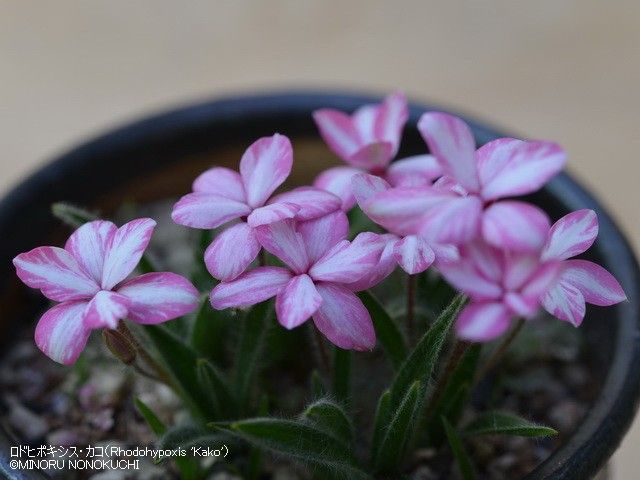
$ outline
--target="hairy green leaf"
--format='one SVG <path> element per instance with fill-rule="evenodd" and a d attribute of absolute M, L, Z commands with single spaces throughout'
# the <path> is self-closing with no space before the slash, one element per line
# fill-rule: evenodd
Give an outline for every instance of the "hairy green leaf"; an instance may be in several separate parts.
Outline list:
<path fill-rule="evenodd" d="M 199 309 L 196 314 L 191 333 L 190 343 L 197 352 L 201 355 L 216 362 L 220 362 L 223 360 L 225 351 L 225 340 L 228 338 L 225 332 L 233 315 L 233 310 L 229 309 L 221 310 L 216 310 L 211 307 L 209 300 L 209 295 L 205 293 L 202 297 Z"/>
<path fill-rule="evenodd" d="M 327 398 L 317 400 L 308 406 L 303 413 L 303 417 L 309 420 L 318 428 L 333 436 L 340 441 L 348 445 L 352 444 L 354 432 L 353 426 L 349 417 L 341 405 Z"/>
<path fill-rule="evenodd" d="M 556 435 L 557 431 L 552 428 L 534 423 L 509 412 L 495 411 L 489 411 L 481 414 L 467 425 L 463 430 L 463 434 L 468 436 L 490 434 L 498 434 L 529 437 L 543 437 Z"/>
<path fill-rule="evenodd" d="M 463 444 L 458 434 L 445 417 L 441 417 L 441 421 L 455 460 L 461 475 L 464 480 L 474 480 L 476 476 L 474 467 L 470 457 Z"/>
<path fill-rule="evenodd" d="M 371 457 L 372 459 L 376 458 L 381 442 L 385 434 L 389 422 L 391 401 L 391 394 L 389 390 L 385 390 L 380 396 L 378 402 L 374 418 L 374 422 L 371 451 Z"/>
<path fill-rule="evenodd" d="M 153 432 L 158 436 L 162 435 L 166 432 L 166 427 L 164 424 L 157 416 L 140 398 L 136 397 L 134 400 L 134 404 L 139 413 L 140 413 Z"/>
<path fill-rule="evenodd" d="M 377 299 L 368 291 L 362 291 L 358 295 L 370 314 L 373 322 L 377 337 L 385 352 L 391 361 L 395 368 L 398 368 L 406 358 L 408 350 L 404 336 L 400 328 Z"/>
<path fill-rule="evenodd" d="M 227 381 L 219 370 L 207 360 L 202 358 L 197 360 L 197 378 L 204 392 L 208 394 L 210 400 L 215 407 L 216 419 L 222 419 L 229 418 L 234 414 L 236 403 L 235 399 Z"/>
<path fill-rule="evenodd" d="M 78 228 L 84 224 L 95 220 L 98 218 L 97 214 L 66 202 L 58 202 L 51 205 L 51 211 L 53 215 L 64 223 L 73 228 Z"/>

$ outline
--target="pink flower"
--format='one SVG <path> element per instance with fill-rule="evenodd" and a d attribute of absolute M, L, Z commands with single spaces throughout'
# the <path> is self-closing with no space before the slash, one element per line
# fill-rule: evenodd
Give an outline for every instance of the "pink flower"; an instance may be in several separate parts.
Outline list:
<path fill-rule="evenodd" d="M 584 318 L 586 302 L 600 306 L 608 306 L 624 301 L 627 297 L 618 282 L 607 270 L 592 262 L 570 258 L 586 251 L 594 242 L 598 233 L 598 222 L 596 212 L 586 209 L 570 213 L 556 222 L 551 229 L 542 253 L 543 261 L 555 260 L 561 262 L 559 281 L 543 296 L 542 304 L 547 311 L 558 318 L 579 326 Z"/>
<path fill-rule="evenodd" d="M 463 310 L 457 320 L 456 329 L 459 337 L 471 341 L 489 341 L 499 336 L 506 331 L 513 317 L 517 316 L 527 318 L 532 317 L 538 310 L 543 296 L 557 281 L 560 264 L 557 260 L 542 261 L 538 253 L 518 252 L 499 250 L 479 240 L 460 247 L 460 261 L 440 264 L 439 269 L 448 282 L 471 298 L 470 302 Z"/>
<path fill-rule="evenodd" d="M 156 223 L 150 219 L 136 219 L 118 228 L 113 223 L 105 221 L 93 221 L 82 226 L 71 235 L 64 248 L 45 246 L 17 256 L 13 261 L 19 278 L 30 287 L 39 289 L 49 299 L 60 303 L 48 310 L 38 322 L 35 333 L 36 344 L 50 358 L 64 364 L 73 364 L 84 348 L 92 328 L 116 328 L 120 319 L 127 318 L 134 322 L 142 324 L 156 324 L 187 314 L 197 307 L 199 294 L 187 279 L 172 273 L 150 273 L 126 280 L 140 260 L 149 242 Z"/>
<path fill-rule="evenodd" d="M 397 161 L 390 165 L 391 160 L 396 156 L 399 148 L 403 128 L 408 118 L 408 108 L 405 96 L 401 93 L 393 93 L 385 98 L 381 104 L 362 106 L 350 116 L 340 111 L 332 109 L 323 109 L 315 111 L 313 116 L 323 138 L 332 151 L 349 165 L 331 168 L 323 172 L 316 179 L 313 185 L 335 194 L 341 198 L 343 210 L 349 210 L 355 203 L 351 188 L 351 177 L 355 174 L 365 172 L 383 176 L 394 185 L 405 184 L 429 184 L 443 173 L 432 155 L 421 155 Z"/>
<path fill-rule="evenodd" d="M 369 313 L 354 292 L 359 289 L 352 284 L 370 273 L 377 265 L 386 243 L 373 233 L 361 233 L 351 243 L 346 239 L 348 232 L 348 222 L 344 212 L 338 211 L 314 220 L 297 222 L 290 219 L 257 227 L 256 232 L 258 240 L 263 247 L 282 261 L 287 267 L 258 267 L 241 275 L 233 281 L 219 283 L 211 293 L 211 304 L 215 309 L 249 306 L 276 296 L 276 313 L 280 324 L 289 329 L 297 327 L 312 317 L 317 328 L 334 344 L 345 349 L 365 350 L 372 349 L 375 344 L 375 334 Z"/>
<path fill-rule="evenodd" d="M 172 218 L 176 223 L 195 228 L 212 229 L 232 221 L 241 219 L 217 236 L 205 253 L 205 263 L 212 276 L 224 281 L 232 280 L 243 272 L 256 258 L 261 248 L 255 233 L 256 227 L 288 218 L 312 219 L 340 208 L 340 200 L 329 192 L 309 187 L 302 187 L 270 199 L 271 195 L 286 179 L 292 170 L 293 154 L 290 139 L 277 133 L 271 137 L 260 138 L 247 149 L 240 162 L 240 173 L 224 167 L 215 167 L 205 172 L 196 179 L 193 185 L 193 192 L 185 196 L 173 207 Z"/>
<path fill-rule="evenodd" d="M 423 115 L 418 124 L 418 128 L 443 171 L 445 175 L 436 182 L 434 189 L 456 194 L 456 198 L 446 200 L 423 215 L 421 221 L 424 229 L 433 229 L 438 232 L 439 240 L 458 244 L 470 241 L 480 235 L 490 245 L 515 251 L 538 251 L 544 243 L 550 223 L 546 214 L 535 206 L 519 201 L 498 201 L 503 198 L 523 195 L 536 191 L 561 170 L 565 162 L 565 153 L 559 145 L 544 141 L 524 141 L 508 138 L 499 139 L 488 143 L 476 151 L 474 139 L 469 127 L 459 118 L 445 113 L 430 112 Z M 422 193 L 422 199 L 413 202 L 433 202 L 433 194 Z M 412 192 L 401 192 L 397 194 L 407 196 Z"/>

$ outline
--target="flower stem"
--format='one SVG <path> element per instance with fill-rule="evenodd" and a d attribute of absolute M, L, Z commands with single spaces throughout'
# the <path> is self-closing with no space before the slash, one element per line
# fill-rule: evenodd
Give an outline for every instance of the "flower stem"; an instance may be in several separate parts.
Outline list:
<path fill-rule="evenodd" d="M 437 405 L 441 398 L 449 380 L 459 362 L 467 350 L 472 344 L 469 342 L 457 340 L 449 357 L 445 366 L 442 374 L 439 378 L 434 389 L 429 405 L 426 410 L 425 418 L 428 419 Z"/>
<path fill-rule="evenodd" d="M 514 340 L 518 335 L 524 326 L 525 324 L 525 319 L 520 318 L 508 334 L 494 351 L 483 366 L 479 371 L 476 380 L 478 382 L 484 378 L 489 373 L 490 373 L 501 360 L 509 349 Z"/>
<path fill-rule="evenodd" d="M 320 359 L 321 369 L 327 374 L 330 370 L 330 361 L 329 356 L 327 351 L 322 337 L 318 329 L 312 326 L 314 342 L 316 345 L 319 358 Z"/>
<path fill-rule="evenodd" d="M 407 329 L 408 337 L 410 341 L 413 339 L 415 330 L 414 309 L 415 311 L 415 297 L 416 275 L 407 274 L 406 295 L 406 313 Z"/>

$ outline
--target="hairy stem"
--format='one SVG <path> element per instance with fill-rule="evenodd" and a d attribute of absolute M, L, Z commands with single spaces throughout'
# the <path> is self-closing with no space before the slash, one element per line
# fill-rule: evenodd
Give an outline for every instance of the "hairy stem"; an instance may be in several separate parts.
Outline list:
<path fill-rule="evenodd" d="M 525 319 L 520 318 L 508 334 L 494 351 L 483 366 L 479 370 L 476 380 L 478 382 L 494 369 L 497 364 L 501 361 L 515 339 L 525 325 Z"/>
<path fill-rule="evenodd" d="M 441 398 L 449 380 L 461 359 L 467 350 L 472 344 L 469 342 L 457 340 L 449 357 L 443 371 L 438 380 L 427 408 L 425 418 L 429 418 Z"/>
<path fill-rule="evenodd" d="M 414 312 L 415 308 L 415 297 L 416 275 L 407 274 L 406 295 L 406 310 L 407 332 L 408 339 L 409 339 L 411 343 L 414 337 L 415 329 L 415 316 Z"/>
<path fill-rule="evenodd" d="M 316 347 L 320 361 L 320 368 L 327 374 L 330 370 L 330 361 L 328 353 L 325 346 L 324 341 L 318 329 L 312 326 L 314 343 L 316 344 Z"/>

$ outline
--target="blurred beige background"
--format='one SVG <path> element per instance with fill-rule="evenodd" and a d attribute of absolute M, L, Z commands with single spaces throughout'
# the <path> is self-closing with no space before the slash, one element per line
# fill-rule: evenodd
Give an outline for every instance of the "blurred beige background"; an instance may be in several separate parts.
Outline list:
<path fill-rule="evenodd" d="M 639 249 L 640 224 L 637 220 L 640 137 L 640 1 L 540 0 L 536 2 L 472 0 L 458 2 L 345 0 L 317 1 L 245 1 L 93 0 L 73 1 L 0 0 L 0 193 L 5 191 L 56 153 L 122 122 L 166 107 L 219 94 L 291 86 L 346 87 L 385 92 L 398 87 L 416 99 L 432 101 L 464 111 L 530 137 L 556 139 L 570 152 L 570 169 L 609 207 Z M 640 465 L 640 422 L 631 432 L 614 459 L 614 478 L 622 480 L 637 478 Z"/>

